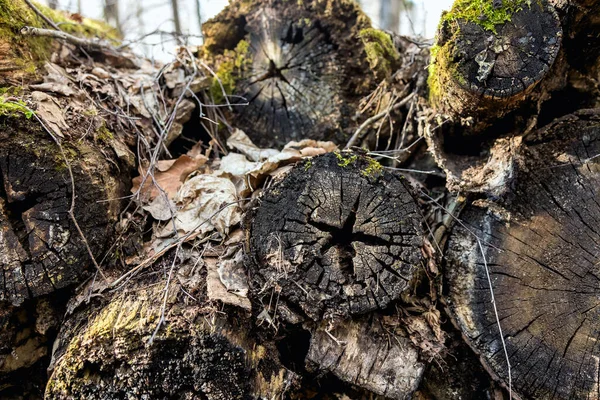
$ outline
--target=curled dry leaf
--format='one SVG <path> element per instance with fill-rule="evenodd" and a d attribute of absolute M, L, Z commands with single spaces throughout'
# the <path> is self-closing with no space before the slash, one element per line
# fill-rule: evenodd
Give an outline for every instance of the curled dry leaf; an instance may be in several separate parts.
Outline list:
<path fill-rule="evenodd" d="M 246 297 L 249 289 L 248 281 L 243 262 L 244 258 L 244 253 L 241 247 L 235 252 L 235 248 L 231 248 L 232 250 L 219 259 L 218 266 L 218 273 L 221 281 L 228 291 L 242 297 Z"/>
<path fill-rule="evenodd" d="M 36 113 L 43 121 L 47 126 L 50 129 L 60 138 L 65 138 L 61 130 L 68 130 L 69 128 L 64 118 L 63 112 L 58 102 L 52 96 L 40 91 L 34 91 L 31 95 L 33 100 L 37 105 Z"/>
<path fill-rule="evenodd" d="M 176 203 L 180 208 L 173 219 L 176 225 L 176 231 L 185 234 L 193 231 L 202 234 L 210 233 L 216 229 L 222 236 L 226 236 L 232 227 L 241 221 L 241 211 L 237 201 L 236 189 L 234 185 L 229 179 L 206 175 L 197 175 L 186 181 L 177 194 L 174 199 Z M 170 236 L 174 231 L 171 221 L 161 232 L 159 236 Z"/>
<path fill-rule="evenodd" d="M 141 198 L 150 201 L 154 199 L 160 194 L 160 190 L 157 185 L 165 192 L 170 199 L 174 198 L 177 192 L 188 175 L 202 166 L 207 163 L 207 158 L 201 155 L 195 157 L 191 157 L 187 155 L 182 155 L 176 160 L 159 161 L 156 168 L 157 172 L 154 173 L 154 177 L 155 185 L 151 176 L 149 176 L 146 169 L 142 169 L 139 176 L 133 179 L 133 186 L 130 192 L 135 193 L 139 191 Z M 146 175 L 145 183 L 143 180 Z"/>
<path fill-rule="evenodd" d="M 227 146 L 238 151 L 247 157 L 251 161 L 261 161 L 279 153 L 279 151 L 274 149 L 262 149 L 256 146 L 242 130 L 236 129 L 227 141 Z"/>
<path fill-rule="evenodd" d="M 207 258 L 204 259 L 207 269 L 207 295 L 210 300 L 217 300 L 227 304 L 229 304 L 240 307 L 249 311 L 251 310 L 251 304 L 248 298 L 229 292 L 220 279 L 217 266 L 218 262 L 216 258 Z"/>
<path fill-rule="evenodd" d="M 53 63 L 46 63 L 45 68 L 48 74 L 44 76 L 44 83 L 29 85 L 30 89 L 47 92 L 51 92 L 67 96 L 71 96 L 77 93 L 71 86 L 71 81 L 68 77 L 68 75 L 64 69 L 58 65 Z"/>

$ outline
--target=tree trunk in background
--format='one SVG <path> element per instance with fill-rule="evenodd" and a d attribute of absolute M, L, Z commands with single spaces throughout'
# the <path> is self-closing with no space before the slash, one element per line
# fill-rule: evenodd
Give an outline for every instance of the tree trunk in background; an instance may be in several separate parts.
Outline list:
<path fill-rule="evenodd" d="M 179 15 L 179 11 L 178 0 L 171 0 L 171 4 L 173 15 L 174 26 L 176 35 L 179 36 L 182 34 L 181 23 Z"/>
<path fill-rule="evenodd" d="M 119 5 L 119 0 L 104 0 L 104 6 L 103 10 L 104 18 L 107 22 L 117 28 L 119 32 L 122 32 L 122 28 L 121 23 Z"/>

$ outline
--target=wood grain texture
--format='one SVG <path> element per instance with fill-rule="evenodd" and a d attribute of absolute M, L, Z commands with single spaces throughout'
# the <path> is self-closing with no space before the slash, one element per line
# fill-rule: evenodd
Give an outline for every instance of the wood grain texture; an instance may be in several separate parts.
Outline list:
<path fill-rule="evenodd" d="M 281 183 L 273 186 L 261 197 L 248 217 L 248 250 L 255 298 L 259 298 L 277 287 L 281 287 L 281 296 L 298 310 L 315 320 L 331 317 L 345 317 L 384 308 L 411 287 L 411 283 L 420 267 L 422 239 L 421 218 L 407 181 L 402 177 L 385 172 L 371 171 L 373 161 L 363 156 L 345 152 L 315 157 L 309 164 L 297 165 Z"/>
<path fill-rule="evenodd" d="M 600 252 L 600 202 L 600 169 L 597 156 L 600 152 L 600 119 L 595 111 L 585 111 L 558 120 L 529 139 L 520 155 L 516 177 L 507 195 L 496 203 L 477 202 L 467 207 L 461 216 L 467 227 L 456 226 L 448 244 L 446 274 L 449 290 L 449 310 L 467 339 L 493 373 L 506 383 L 508 376 L 507 366 L 491 301 L 490 289 L 485 273 L 485 263 L 476 238 L 480 238 L 491 278 L 500 320 L 512 369 L 513 389 L 525 398 L 544 399 L 600 398 L 600 354 L 598 321 L 600 317 L 598 256 Z"/>

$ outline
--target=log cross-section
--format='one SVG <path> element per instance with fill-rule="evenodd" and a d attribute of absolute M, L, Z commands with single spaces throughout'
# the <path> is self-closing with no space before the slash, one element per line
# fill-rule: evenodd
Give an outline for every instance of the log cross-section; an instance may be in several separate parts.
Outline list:
<path fill-rule="evenodd" d="M 497 118 L 516 108 L 525 99 L 525 95 L 544 77 L 554 62 L 560 48 L 562 31 L 557 12 L 545 0 L 537 1 L 508 0 L 497 2 L 487 1 L 475 2 L 456 0 L 452 9 L 443 16 L 432 52 L 429 83 L 431 99 L 438 110 L 451 116 L 465 120 L 471 118 L 470 124 L 475 124 L 475 129 L 487 127 Z"/>
<path fill-rule="evenodd" d="M 597 157 L 600 152 L 600 123 L 597 115 L 584 112 L 558 120 L 545 130 L 521 152 L 514 185 L 502 204 L 483 204 L 467 206 L 461 217 L 465 225 L 457 227 L 452 234 L 446 254 L 448 261 L 449 310 L 467 339 L 493 373 L 508 384 L 508 366 L 497 323 L 486 273 L 486 266 L 489 271 L 500 323 L 511 368 L 513 390 L 526 399 L 598 399 L 600 391 L 600 330 L 598 323 L 600 316 L 600 271 L 598 258 L 600 254 L 600 170 Z"/>
<path fill-rule="evenodd" d="M 248 242 L 255 293 L 269 293 L 274 288 L 281 288 L 281 294 L 292 306 L 315 320 L 328 317 L 345 317 L 384 308 L 409 288 L 420 265 L 422 240 L 420 215 L 408 184 L 403 178 L 380 170 L 381 166 L 367 157 L 350 153 L 337 153 L 318 157 L 296 167 L 279 183 L 270 188 L 259 200 L 259 205 L 249 213 Z"/>

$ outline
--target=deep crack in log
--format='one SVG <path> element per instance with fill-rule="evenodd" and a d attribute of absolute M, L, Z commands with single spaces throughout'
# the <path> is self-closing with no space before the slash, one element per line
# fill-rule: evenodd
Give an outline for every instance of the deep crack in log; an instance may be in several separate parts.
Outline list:
<path fill-rule="evenodd" d="M 600 316 L 598 256 L 600 252 L 600 170 L 597 157 L 600 152 L 600 119 L 596 110 L 581 112 L 558 120 L 529 139 L 521 152 L 516 169 L 516 178 L 502 202 L 494 203 L 479 201 L 468 206 L 460 217 L 471 232 L 461 225 L 455 228 L 448 244 L 446 273 L 449 291 L 448 299 L 450 312 L 472 346 L 492 372 L 507 384 L 508 370 L 491 300 L 491 295 L 485 271 L 485 262 L 490 272 L 499 317 L 512 370 L 513 389 L 524 398 L 547 399 L 597 398 L 600 391 L 600 350 L 598 322 Z M 475 234 L 481 240 L 486 262 L 482 256 Z"/>
<path fill-rule="evenodd" d="M 545 0 L 535 1 L 506 0 L 497 6 L 483 2 L 483 10 L 476 10 L 476 6 L 465 0 L 456 0 L 451 11 L 443 16 L 431 54 L 429 87 L 431 100 L 439 112 L 447 114 L 469 125 L 474 125 L 474 130 L 479 131 L 487 127 L 498 118 L 519 106 L 535 86 L 548 72 L 558 54 L 562 37 L 562 31 L 557 13 Z"/>
<path fill-rule="evenodd" d="M 0 300 L 19 305 L 26 299 L 33 298 L 79 283 L 95 269 L 84 243 L 68 214 L 71 204 L 71 186 L 66 165 L 57 146 L 36 122 L 11 118 L 9 128 L 6 124 L 0 131 L 0 270 Z M 93 253 L 99 257 L 108 247 L 118 215 L 120 202 L 104 200 L 120 198 L 125 192 L 125 184 L 118 182 L 121 173 L 113 170 L 114 166 L 108 162 L 99 150 L 80 143 L 79 149 L 69 148 L 68 156 L 72 158 L 76 195 L 75 216 Z"/>
<path fill-rule="evenodd" d="M 409 185 L 403 177 L 382 171 L 380 165 L 366 156 L 345 152 L 320 156 L 297 166 L 279 183 L 268 189 L 248 214 L 247 221 L 248 250 L 255 296 L 268 295 L 276 288 L 280 288 L 282 298 L 314 320 L 332 317 L 345 317 L 384 308 L 410 288 L 421 265 L 422 234 L 420 225 L 422 220 Z"/>
<path fill-rule="evenodd" d="M 287 2 L 281 1 L 234 2 L 219 15 L 203 25 L 207 53 L 216 60 L 215 69 L 226 92 L 231 95 L 229 102 L 241 104 L 247 101 L 248 105 L 233 106 L 235 115 L 230 123 L 245 131 L 256 144 L 263 147 L 282 147 L 290 141 L 311 138 L 344 141 L 341 132 L 351 124 L 360 98 L 376 85 L 375 75 L 370 72 L 363 44 L 357 36 L 361 30 L 370 27 L 368 19 L 352 1 L 319 1 Z M 215 81 L 212 92 L 214 96 L 223 103 L 221 86 Z M 223 32 L 229 32 L 226 39 Z"/>

